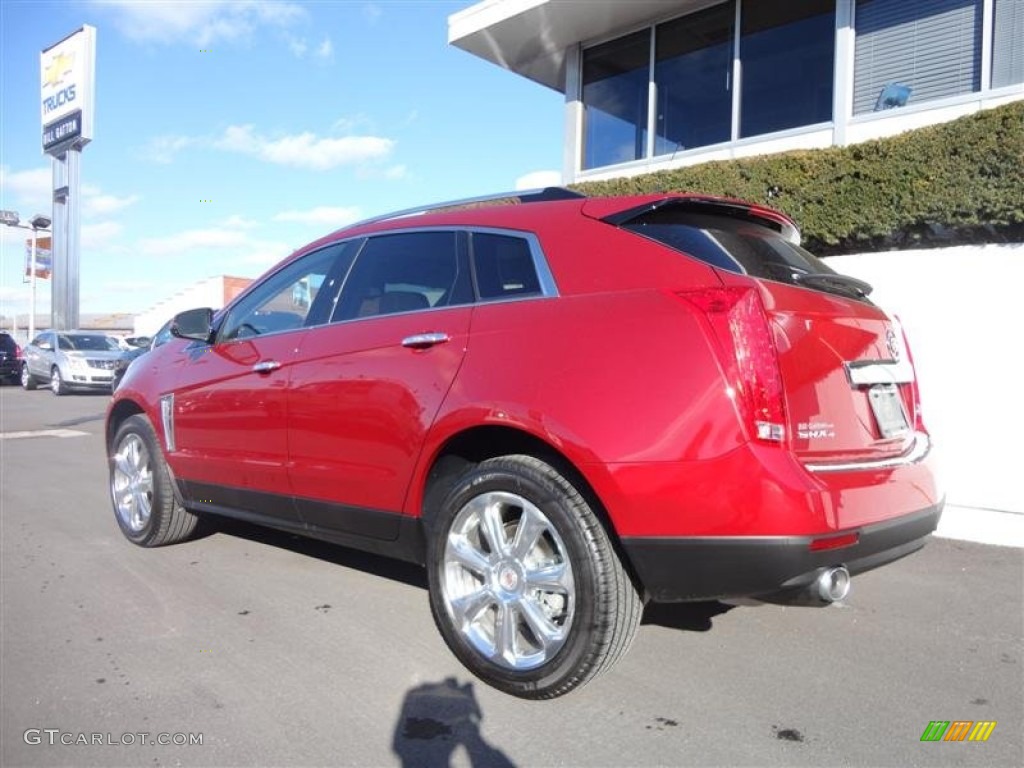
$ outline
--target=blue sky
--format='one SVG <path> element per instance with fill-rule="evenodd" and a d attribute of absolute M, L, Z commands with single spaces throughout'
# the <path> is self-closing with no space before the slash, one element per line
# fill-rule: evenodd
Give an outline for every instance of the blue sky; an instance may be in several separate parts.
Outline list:
<path fill-rule="evenodd" d="M 140 312 L 187 285 L 217 274 L 255 276 L 302 244 L 359 218 L 419 204 L 557 182 L 562 156 L 562 96 L 447 44 L 447 18 L 473 2 L 375 0 L 144 2 L 3 0 L 0 9 L 0 208 L 17 210 L 24 221 L 36 213 L 50 214 L 51 160 L 40 152 L 39 52 L 87 23 L 97 28 L 95 139 L 82 152 L 81 313 Z M 25 231 L 0 226 L 0 316 L 28 312 L 29 290 L 23 280 Z M 49 282 L 39 283 L 37 312 L 49 313 Z"/>

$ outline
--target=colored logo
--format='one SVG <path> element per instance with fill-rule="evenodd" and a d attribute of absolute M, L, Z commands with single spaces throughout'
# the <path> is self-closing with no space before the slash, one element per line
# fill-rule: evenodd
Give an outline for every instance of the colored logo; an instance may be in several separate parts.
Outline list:
<path fill-rule="evenodd" d="M 995 721 L 929 721 L 919 741 L 987 741 L 998 723 Z"/>
<path fill-rule="evenodd" d="M 52 57 L 50 64 L 44 69 L 43 78 L 43 85 L 47 87 L 54 87 L 63 82 L 65 77 L 72 69 L 74 61 L 74 54 L 69 55 L 64 53 L 61 53 Z"/>

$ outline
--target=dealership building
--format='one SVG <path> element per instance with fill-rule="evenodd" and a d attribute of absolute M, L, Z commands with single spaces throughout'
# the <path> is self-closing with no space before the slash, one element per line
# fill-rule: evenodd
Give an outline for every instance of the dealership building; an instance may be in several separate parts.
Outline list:
<path fill-rule="evenodd" d="M 635 0 L 484 0 L 449 17 L 449 43 L 565 95 L 563 183 L 619 177 L 711 161 L 792 150 L 840 146 L 899 133 L 1024 98 L 1024 0 Z"/>

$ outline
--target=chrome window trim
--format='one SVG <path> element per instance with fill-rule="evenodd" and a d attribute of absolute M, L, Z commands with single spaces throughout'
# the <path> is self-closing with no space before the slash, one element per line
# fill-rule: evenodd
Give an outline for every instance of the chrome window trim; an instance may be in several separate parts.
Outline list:
<path fill-rule="evenodd" d="M 839 463 L 808 463 L 803 466 L 810 472 L 820 474 L 834 472 L 863 471 L 874 471 L 901 467 L 920 462 L 931 452 L 931 439 L 924 433 L 917 431 L 914 435 L 914 440 L 909 449 L 899 456 L 884 459 L 859 461 Z"/>
<path fill-rule="evenodd" d="M 426 308 L 365 317 L 331 321 L 261 334 L 259 338 L 267 338 L 282 334 L 304 332 L 324 327 L 405 315 L 429 313 L 467 307 L 548 299 L 560 296 L 556 282 L 538 238 L 533 232 L 509 228 L 465 225 L 426 225 L 422 226 L 391 228 L 344 237 L 325 243 L 314 251 L 303 254 L 302 258 L 326 248 L 361 240 L 363 241 L 343 279 L 335 303 L 339 299 L 358 258 L 370 239 L 383 236 L 424 232 L 457 232 L 489 234 L 521 238 L 527 242 L 540 287 L 540 293 L 502 298 L 483 299 L 477 296 L 474 285 L 474 301 L 461 304 Z M 215 340 L 211 346 L 227 345 L 252 340 L 248 339 Z M 265 276 L 264 281 L 279 273 L 279 268 Z M 289 260 L 281 268 L 293 262 Z"/>
<path fill-rule="evenodd" d="M 487 299 L 478 297 L 475 303 L 479 304 L 556 297 L 560 295 L 554 277 L 539 241 L 535 233 L 519 230 L 491 227 L 466 227 L 460 229 L 469 233 L 471 238 L 474 233 L 489 234 L 499 236 L 514 237 L 525 240 L 530 248 L 531 256 L 540 287 L 540 296 L 530 295 L 520 298 L 516 297 L 506 298 L 493 298 Z"/>
<path fill-rule="evenodd" d="M 359 237 L 368 239 L 395 234 L 407 234 L 432 231 L 476 233 L 500 235 L 520 238 L 526 240 L 530 248 L 531 254 L 540 285 L 542 298 L 556 297 L 560 295 L 556 282 L 538 238 L 533 232 L 509 228 L 468 225 L 424 225 L 417 227 L 405 227 L 360 233 Z M 436 309 L 452 308 L 456 306 L 471 306 L 484 303 L 491 303 L 496 300 L 476 298 L 473 303 L 443 307 L 434 307 L 423 310 L 411 310 L 418 312 L 430 311 Z M 538 298 L 535 294 L 518 299 L 499 299 L 499 301 L 528 300 Z M 393 315 L 402 313 L 390 313 Z"/>

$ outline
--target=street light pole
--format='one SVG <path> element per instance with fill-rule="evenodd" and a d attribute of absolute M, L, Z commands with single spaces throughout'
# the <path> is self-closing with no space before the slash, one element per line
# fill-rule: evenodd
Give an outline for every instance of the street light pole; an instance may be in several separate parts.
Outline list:
<path fill-rule="evenodd" d="M 36 263 L 37 229 L 34 225 L 32 228 L 32 236 L 30 266 L 30 307 L 28 327 L 28 341 L 31 342 L 35 337 L 36 294 Z"/>

